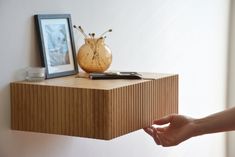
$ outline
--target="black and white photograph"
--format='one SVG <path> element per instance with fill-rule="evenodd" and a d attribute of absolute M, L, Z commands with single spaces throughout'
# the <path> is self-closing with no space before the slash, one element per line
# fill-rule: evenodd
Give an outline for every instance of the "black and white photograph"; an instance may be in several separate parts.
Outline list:
<path fill-rule="evenodd" d="M 75 53 L 74 42 L 71 24 L 71 18 L 69 14 L 48 14 L 46 15 L 35 15 L 35 20 L 38 32 L 39 38 L 41 44 L 40 49 L 41 47 L 41 53 L 43 66 L 47 67 L 46 68 L 46 77 L 49 78 L 64 76 L 74 74 L 77 72 L 77 67 Z"/>

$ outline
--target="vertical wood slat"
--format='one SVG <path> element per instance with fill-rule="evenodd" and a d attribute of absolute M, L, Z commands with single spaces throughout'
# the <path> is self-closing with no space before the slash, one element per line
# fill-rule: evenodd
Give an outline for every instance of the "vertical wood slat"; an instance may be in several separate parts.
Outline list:
<path fill-rule="evenodd" d="M 122 86 L 118 88 L 104 89 L 97 89 L 81 88 L 74 86 L 73 87 L 48 85 L 39 85 L 39 84 L 19 82 L 11 83 L 11 117 L 12 129 L 18 130 L 40 132 L 85 137 L 103 139 L 111 139 L 131 132 L 142 128 L 151 124 L 153 120 L 171 113 L 178 113 L 178 76 L 176 75 L 169 76 L 144 82 Z"/>
<path fill-rule="evenodd" d="M 46 105 L 45 107 L 46 102 L 45 95 L 46 97 L 45 93 L 46 95 L 45 89 L 41 88 L 41 93 L 42 91 L 41 100 L 42 98 L 41 102 L 42 100 L 41 107 L 41 119 L 42 125 L 40 126 L 41 128 L 41 132 L 46 132 L 46 124 L 45 126 L 46 122 Z"/>
<path fill-rule="evenodd" d="M 53 97 L 53 129 L 54 133 L 57 133 L 59 129 L 58 128 L 58 98 L 57 87 L 56 87 L 52 89 Z"/>
<path fill-rule="evenodd" d="M 40 120 L 41 114 L 40 106 L 41 106 L 42 99 L 41 98 L 41 93 L 42 95 L 41 91 L 41 87 L 35 88 L 36 90 L 36 94 L 35 95 L 37 98 L 37 102 L 35 108 L 35 112 L 37 112 L 37 118 L 36 116 L 37 121 L 36 130 L 40 130 L 38 131 L 41 132 L 42 121 Z"/>
<path fill-rule="evenodd" d="M 16 124 L 17 121 L 15 117 L 17 117 L 16 106 L 17 105 L 11 105 L 11 127 L 12 129 L 16 129 L 18 128 Z M 15 86 L 12 84 L 10 84 L 10 91 L 11 93 L 10 98 L 11 104 L 17 104 L 16 98 L 18 98 L 14 95 L 12 94 L 15 93 L 13 94 L 17 93 L 15 90 Z"/>

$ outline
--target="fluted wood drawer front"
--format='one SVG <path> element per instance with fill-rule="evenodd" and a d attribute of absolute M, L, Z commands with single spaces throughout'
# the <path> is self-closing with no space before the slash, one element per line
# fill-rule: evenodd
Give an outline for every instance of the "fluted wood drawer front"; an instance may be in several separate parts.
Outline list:
<path fill-rule="evenodd" d="M 11 83 L 11 119 L 12 129 L 17 130 L 39 132 L 45 133 L 66 135 L 102 139 L 111 139 L 123 135 L 150 125 L 153 120 L 169 114 L 178 112 L 178 75 L 152 74 L 143 73 L 149 79 L 143 80 L 91 80 L 84 78 L 76 78 L 72 76 L 47 80 L 40 82 L 28 82 L 24 81 Z"/>

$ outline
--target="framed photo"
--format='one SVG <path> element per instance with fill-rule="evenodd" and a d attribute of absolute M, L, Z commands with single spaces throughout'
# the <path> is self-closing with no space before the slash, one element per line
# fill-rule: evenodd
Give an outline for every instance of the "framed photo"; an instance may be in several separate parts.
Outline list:
<path fill-rule="evenodd" d="M 76 74 L 78 71 L 74 41 L 71 18 L 70 14 L 43 14 L 39 15 L 34 16 L 40 44 L 41 54 L 42 63 L 46 70 L 46 78 L 51 78 L 65 76 L 69 75 Z"/>

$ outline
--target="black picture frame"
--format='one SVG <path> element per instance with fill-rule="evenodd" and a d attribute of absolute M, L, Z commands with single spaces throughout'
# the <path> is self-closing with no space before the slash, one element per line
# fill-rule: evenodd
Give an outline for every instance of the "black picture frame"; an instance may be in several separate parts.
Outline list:
<path fill-rule="evenodd" d="M 34 16 L 40 47 L 40 53 L 42 62 L 42 66 L 46 68 L 45 72 L 46 78 L 52 78 L 66 76 L 75 74 L 78 72 L 78 68 L 76 58 L 75 46 L 74 41 L 74 37 L 72 29 L 72 23 L 70 14 L 38 14 Z"/>

